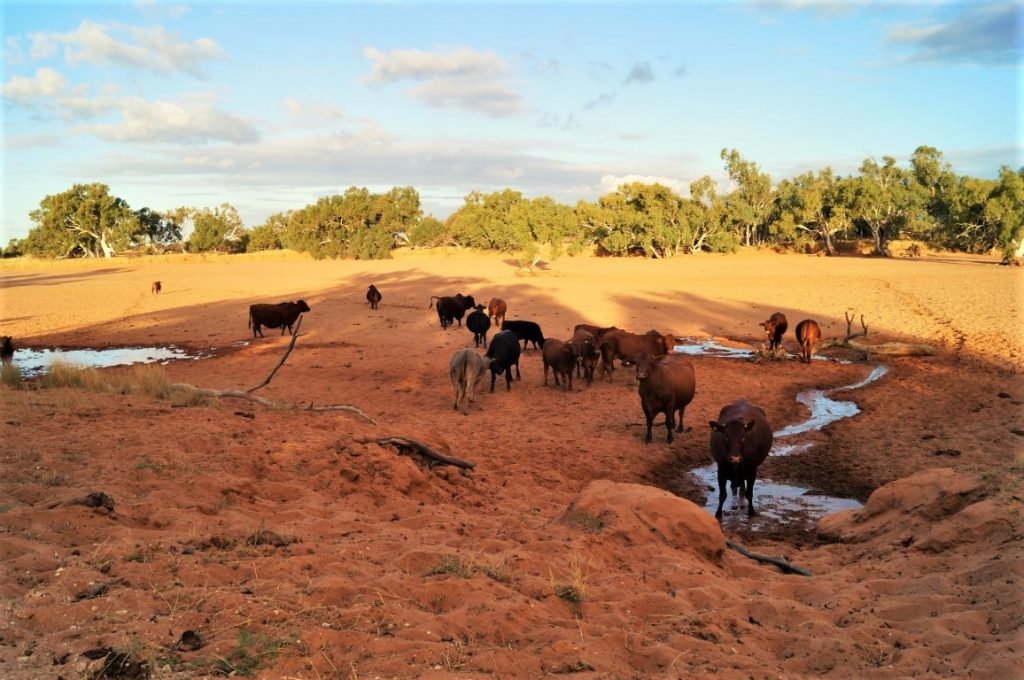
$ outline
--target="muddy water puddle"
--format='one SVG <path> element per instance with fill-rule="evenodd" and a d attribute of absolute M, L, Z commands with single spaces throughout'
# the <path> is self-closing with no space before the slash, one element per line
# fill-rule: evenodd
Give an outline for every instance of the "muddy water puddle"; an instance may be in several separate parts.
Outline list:
<path fill-rule="evenodd" d="M 812 522 L 824 515 L 840 510 L 861 508 L 862 504 L 855 500 L 830 496 L 804 488 L 758 478 L 754 488 L 754 504 L 760 516 L 754 518 L 754 526 L 763 523 L 787 524 Z M 809 408 L 810 414 L 806 420 L 788 425 L 774 433 L 775 441 L 770 455 L 775 457 L 790 455 L 808 450 L 814 446 L 814 441 L 799 441 L 798 435 L 819 431 L 833 422 L 854 416 L 861 411 L 855 402 L 836 399 L 829 395 L 858 389 L 879 379 L 889 370 L 886 366 L 878 365 L 862 380 L 850 385 L 824 390 L 808 390 L 797 394 L 797 401 Z M 752 359 L 756 353 L 753 349 L 727 345 L 714 340 L 688 340 L 675 346 L 676 352 L 690 356 L 705 356 L 721 358 Z M 709 494 L 704 507 L 713 514 L 717 508 L 718 496 L 717 466 L 713 464 L 690 471 L 694 476 L 709 488 Z M 725 507 L 724 523 L 735 517 L 746 521 L 746 511 L 730 493 L 730 498 Z M 816 360 L 831 360 L 825 357 L 814 356 Z M 798 441 L 784 441 L 792 438 Z"/>
<path fill-rule="evenodd" d="M 84 368 L 106 368 L 116 366 L 125 366 L 140 363 L 155 363 L 165 364 L 172 360 L 197 359 L 204 358 L 207 354 L 173 346 L 163 347 L 123 347 L 99 349 L 81 348 L 17 348 L 13 360 L 20 370 L 23 378 L 33 378 L 45 373 L 54 362 L 60 362 Z"/>

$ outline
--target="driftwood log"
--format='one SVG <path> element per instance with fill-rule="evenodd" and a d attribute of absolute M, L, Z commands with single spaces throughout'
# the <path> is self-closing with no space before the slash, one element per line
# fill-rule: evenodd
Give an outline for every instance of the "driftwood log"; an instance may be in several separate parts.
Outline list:
<path fill-rule="evenodd" d="M 727 547 L 749 558 L 759 562 L 771 564 L 776 566 L 786 573 L 792 573 L 810 577 L 812 573 L 806 569 L 792 564 L 783 558 L 764 555 L 752 552 L 747 549 L 743 546 L 727 538 L 726 543 Z"/>
<path fill-rule="evenodd" d="M 402 436 L 387 436 L 379 438 L 358 438 L 353 441 L 360 443 L 373 443 L 383 446 L 393 446 L 413 450 L 428 458 L 436 464 L 452 465 L 464 469 L 475 469 L 475 463 L 444 454 L 417 440 Z"/>
<path fill-rule="evenodd" d="M 863 315 L 860 315 L 861 331 L 853 333 L 852 326 L 854 315 L 844 312 L 847 323 L 847 330 L 845 338 L 828 338 L 818 344 L 817 349 L 825 349 L 831 347 L 843 347 L 864 353 L 866 357 L 871 354 L 890 356 L 931 356 L 939 354 L 939 349 L 931 345 L 925 344 L 894 342 L 875 344 L 870 344 L 858 341 L 857 338 L 868 337 L 868 328 Z"/>
<path fill-rule="evenodd" d="M 302 315 L 299 315 L 291 339 L 285 351 L 277 363 L 267 376 L 258 384 L 246 390 L 201 388 L 187 383 L 174 383 L 170 385 L 170 389 L 185 391 L 208 397 L 221 398 L 234 398 L 243 399 L 263 406 L 270 409 L 291 409 L 296 407 L 290 404 L 282 402 L 277 402 L 252 394 L 252 393 L 268 384 L 281 366 L 283 365 L 290 354 L 300 334 Z M 343 404 L 316 406 L 312 402 L 303 410 L 316 412 L 339 411 L 350 412 L 373 424 L 378 424 L 373 419 L 354 406 Z"/>

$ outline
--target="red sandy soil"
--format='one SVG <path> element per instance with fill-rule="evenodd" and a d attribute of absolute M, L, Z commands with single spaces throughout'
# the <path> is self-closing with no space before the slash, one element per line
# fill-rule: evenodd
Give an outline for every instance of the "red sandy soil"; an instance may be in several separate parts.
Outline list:
<path fill-rule="evenodd" d="M 664 677 L 789 678 L 1017 677 L 1021 669 L 1024 566 L 1024 403 L 1021 271 L 983 258 L 936 256 L 913 259 L 827 258 L 756 253 L 659 261 L 563 258 L 529 273 L 496 256 L 432 252 L 383 262 L 313 261 L 294 255 L 3 264 L 0 268 L 0 328 L 20 347 L 95 347 L 174 344 L 210 354 L 205 360 L 172 362 L 163 369 L 171 381 L 219 389 L 255 386 L 274 367 L 290 340 L 273 330 L 254 342 L 246 326 L 248 304 L 303 298 L 311 305 L 290 358 L 258 395 L 299 407 L 271 409 L 229 397 L 194 406 L 148 396 L 66 388 L 0 387 L 0 678 L 201 677 L 236 672 L 267 678 L 641 678 Z M 758 323 L 781 310 L 791 322 L 814 316 L 827 337 L 846 333 L 845 311 L 864 315 L 871 342 L 929 343 L 941 350 L 936 357 L 864 358 L 841 348 L 823 352 L 851 363 L 694 358 L 698 393 L 685 415 L 690 430 L 667 446 L 663 426 L 646 446 L 637 390 L 628 369 L 568 393 L 542 385 L 540 351 L 523 353 L 522 381 L 488 394 L 485 381 L 467 415 L 455 411 L 446 366 L 453 351 L 473 344 L 464 326 L 442 331 L 428 297 L 458 292 L 508 300 L 510 317 L 537 320 L 549 337 L 567 338 L 580 321 L 758 346 L 763 339 Z M 708 461 L 708 421 L 739 396 L 763 406 L 776 430 L 807 417 L 797 392 L 855 383 L 881 360 L 891 369 L 881 380 L 843 395 L 863 411 L 812 436 L 809 450 L 762 465 L 764 477 L 866 502 L 865 509 L 782 523 L 729 510 L 721 526 L 700 506 L 709 492 L 688 471 Z M 476 464 L 472 471 L 436 466 L 410 450 L 373 441 L 402 435 Z M 807 568 L 814 576 L 787 574 L 726 549 L 726 538 Z M 305 412 L 308 404 L 354 404 L 377 424 L 345 412 Z M 93 492 L 107 493 L 113 508 L 67 503 Z M 370 311 L 363 295 L 370 282 L 384 293 L 379 311 Z M 199 650 L 177 644 L 186 630 L 199 633 Z M 125 369 L 106 369 L 111 383 L 127 379 Z"/>

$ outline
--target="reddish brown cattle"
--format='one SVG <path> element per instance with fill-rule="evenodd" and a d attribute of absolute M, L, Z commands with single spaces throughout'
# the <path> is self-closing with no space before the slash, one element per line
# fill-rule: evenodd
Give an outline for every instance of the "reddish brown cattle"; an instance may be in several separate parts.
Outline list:
<path fill-rule="evenodd" d="M 739 494 L 744 493 L 748 507 L 748 517 L 756 514 L 753 503 L 753 489 L 758 467 L 767 457 L 773 442 L 772 429 L 763 410 L 741 399 L 722 408 L 717 421 L 709 421 L 712 432 L 710 442 L 710 452 L 718 467 L 719 499 L 716 517 L 721 519 L 727 494 L 726 488 L 730 483 L 734 498 L 739 498 L 742 506 L 743 497 Z"/>
<path fill-rule="evenodd" d="M 585 330 L 589 332 L 594 336 L 597 348 L 599 347 L 604 335 L 610 332 L 622 330 L 616 327 L 599 327 L 595 325 L 587 324 L 579 324 L 574 327 L 574 333 L 581 330 Z"/>
<path fill-rule="evenodd" d="M 789 326 L 785 315 L 779 312 L 774 312 L 768 320 L 760 324 L 765 331 L 768 341 L 768 348 L 770 352 L 780 348 L 783 335 Z"/>
<path fill-rule="evenodd" d="M 555 385 L 571 391 L 572 387 L 573 372 L 577 363 L 577 355 L 574 345 L 570 342 L 566 343 L 560 340 L 548 338 L 545 342 L 542 349 L 544 372 L 544 386 L 547 386 L 548 369 L 551 368 L 553 372 Z"/>
<path fill-rule="evenodd" d="M 812 319 L 806 319 L 798 323 L 795 332 L 797 340 L 801 348 L 801 361 L 805 363 L 810 363 L 814 348 L 821 337 L 821 331 L 817 322 Z"/>
<path fill-rule="evenodd" d="M 578 326 L 570 342 L 574 346 L 578 358 L 577 365 L 578 375 L 582 375 L 586 380 L 588 384 L 592 384 L 594 371 L 597 361 L 600 356 L 599 346 L 593 334 Z"/>
<path fill-rule="evenodd" d="M 666 339 L 670 339 L 674 346 L 674 339 L 671 335 L 663 336 L 656 331 L 650 331 L 646 334 L 641 336 L 626 331 L 618 330 L 606 333 L 600 343 L 602 375 L 607 375 L 611 380 L 611 374 L 614 369 L 614 359 L 619 358 L 625 366 L 630 365 L 637 354 L 646 353 L 659 358 L 671 351 L 671 347 L 666 344 Z"/>
<path fill-rule="evenodd" d="M 695 391 L 695 378 L 693 366 L 687 358 L 678 355 L 664 358 L 659 360 L 648 353 L 644 352 L 634 356 L 639 394 L 647 425 L 645 443 L 651 443 L 653 421 L 656 414 L 664 413 L 667 432 L 667 442 L 672 444 L 675 413 L 678 412 L 678 425 L 675 432 L 683 433 L 684 429 L 684 415 L 686 406 L 692 401 Z"/>
<path fill-rule="evenodd" d="M 491 319 L 494 326 L 500 329 L 506 317 L 507 309 L 507 305 L 504 300 L 497 298 L 493 298 L 488 302 L 487 313 L 489 318 Z"/>

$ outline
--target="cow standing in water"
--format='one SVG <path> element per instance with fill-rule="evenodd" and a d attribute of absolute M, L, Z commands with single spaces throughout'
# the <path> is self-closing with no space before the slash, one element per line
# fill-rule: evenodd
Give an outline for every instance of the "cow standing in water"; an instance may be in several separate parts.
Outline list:
<path fill-rule="evenodd" d="M 773 443 L 773 431 L 762 408 L 741 399 L 722 408 L 717 421 L 708 422 L 711 428 L 710 453 L 718 467 L 719 501 L 715 517 L 721 520 L 727 493 L 727 486 L 731 485 L 733 496 L 739 499 L 742 507 L 744 495 L 748 506 L 748 517 L 756 514 L 753 503 L 753 490 L 758 467 L 767 457 Z"/>
<path fill-rule="evenodd" d="M 760 324 L 765 331 L 768 341 L 768 351 L 773 352 L 781 346 L 782 339 L 785 332 L 788 328 L 788 322 L 786 316 L 780 312 L 774 312 L 768 320 Z"/>
<path fill-rule="evenodd" d="M 795 332 L 797 340 L 801 348 L 800 358 L 803 363 L 810 363 L 815 346 L 821 337 L 821 331 L 817 322 L 812 319 L 807 319 L 800 322 L 797 326 Z"/>

